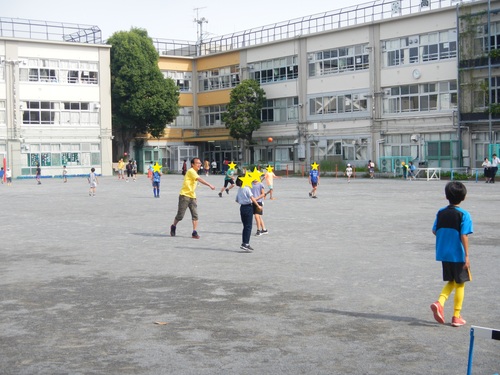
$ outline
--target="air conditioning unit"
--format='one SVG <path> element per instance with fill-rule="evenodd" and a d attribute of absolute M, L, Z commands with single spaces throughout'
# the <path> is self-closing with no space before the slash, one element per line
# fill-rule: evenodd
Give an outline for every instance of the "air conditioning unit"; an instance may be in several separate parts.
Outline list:
<path fill-rule="evenodd" d="M 391 90 L 389 89 L 384 89 L 383 93 L 385 94 L 383 95 L 391 95 Z"/>
<path fill-rule="evenodd" d="M 418 134 L 414 134 L 410 136 L 412 137 L 410 138 L 412 142 L 416 143 L 417 142 L 420 140 L 420 135 Z"/>

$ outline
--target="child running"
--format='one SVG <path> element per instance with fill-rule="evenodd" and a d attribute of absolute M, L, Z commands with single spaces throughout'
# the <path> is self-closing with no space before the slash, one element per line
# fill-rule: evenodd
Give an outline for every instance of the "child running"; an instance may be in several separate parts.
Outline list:
<path fill-rule="evenodd" d="M 274 178 L 282 178 L 275 175 L 275 173 L 273 171 L 271 166 L 268 166 L 267 170 L 265 173 L 264 178 L 267 186 L 269 190 L 268 192 L 270 195 L 270 199 L 272 200 L 277 199 L 273 197 L 273 184 Z"/>

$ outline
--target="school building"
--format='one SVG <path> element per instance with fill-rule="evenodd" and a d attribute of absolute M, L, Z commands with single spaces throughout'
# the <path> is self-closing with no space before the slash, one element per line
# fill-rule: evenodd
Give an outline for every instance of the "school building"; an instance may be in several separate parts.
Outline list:
<path fill-rule="evenodd" d="M 240 163 L 250 160 L 250 148 L 230 137 L 221 117 L 228 103 L 231 90 L 244 79 L 256 79 L 265 91 L 267 99 L 261 113 L 262 127 L 254 133 L 253 161 L 259 164 L 273 164 L 277 170 L 299 170 L 313 162 L 329 161 L 364 166 L 372 159 L 381 172 L 399 172 L 402 161 L 412 161 L 422 168 L 479 168 L 485 156 L 500 152 L 500 1 L 381 0 L 221 36 L 190 42 L 152 38 L 159 55 L 159 67 L 166 77 L 174 79 L 180 90 L 180 112 L 174 123 L 166 125 L 164 136 L 157 140 L 144 136 L 131 151 L 143 171 L 150 161 L 160 161 L 172 171 L 180 171 L 183 160 L 194 156 L 218 161 L 219 169 L 224 158 Z M 80 164 L 90 147 L 90 166 L 97 160 L 103 174 L 111 174 L 109 78 L 109 45 L 72 42 L 55 43 L 7 38 L 2 34 L 0 80 L 0 154 L 8 149 L 18 153 L 17 162 L 23 173 L 29 173 L 37 146 L 41 161 L 44 147 L 59 147 L 62 161 L 65 147 L 76 147 Z M 44 71 L 53 71 L 44 67 L 44 59 L 57 62 L 58 80 L 41 79 Z M 54 105 L 53 114 L 48 123 L 42 120 L 45 105 Z M 90 72 L 98 76 L 97 84 L 89 84 Z M 39 120 L 30 115 L 37 104 Z M 70 73 L 78 77 L 78 83 L 69 81 Z M 79 69 L 65 68 L 75 62 Z M 30 80 L 31 70 L 39 72 Z"/>
<path fill-rule="evenodd" d="M 65 164 L 69 176 L 87 174 L 93 166 L 98 174 L 112 175 L 112 149 L 110 63 L 110 46 L 102 43 L 101 32 L 96 26 L 79 25 L 5 18 L 0 17 L 0 160 L 2 167 L 11 169 L 13 178 L 21 178 L 35 175 L 36 165 L 41 164 L 42 176 L 60 176 Z"/>
<path fill-rule="evenodd" d="M 158 150 L 172 169 L 179 170 L 183 158 L 195 155 L 220 163 L 225 156 L 231 160 L 249 160 L 249 150 L 241 143 L 230 138 L 220 118 L 228 103 L 231 89 L 244 79 L 256 79 L 266 93 L 267 100 L 262 112 L 262 126 L 255 134 L 254 161 L 275 164 L 277 170 L 297 170 L 299 165 L 328 159 L 365 167 L 371 158 L 383 172 L 399 171 L 401 161 L 412 161 L 423 167 L 457 168 L 461 167 L 478 168 L 485 157 L 498 150 L 500 109 L 500 21 L 498 1 L 477 1 L 467 2 L 416 0 L 372 1 L 371 2 L 205 40 L 191 43 L 154 39 L 160 58 L 159 65 L 165 76 L 175 79 L 181 91 L 181 113 L 175 122 L 167 126 L 163 140 L 146 140 L 143 152 L 148 155 Z"/>

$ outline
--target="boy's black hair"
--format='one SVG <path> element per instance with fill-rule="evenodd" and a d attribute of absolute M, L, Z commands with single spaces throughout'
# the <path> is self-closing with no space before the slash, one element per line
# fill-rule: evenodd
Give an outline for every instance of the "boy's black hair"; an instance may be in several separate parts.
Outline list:
<path fill-rule="evenodd" d="M 238 176 L 236 179 L 236 186 L 240 187 L 242 186 L 242 182 L 240 178 Z"/>
<path fill-rule="evenodd" d="M 92 167 L 91 170 L 91 172 L 95 172 L 95 168 Z"/>
<path fill-rule="evenodd" d="M 447 183 L 445 187 L 445 193 L 446 197 L 450 204 L 454 205 L 458 205 L 459 204 L 465 199 L 467 192 L 467 190 L 464 184 L 460 182 L 456 181 L 452 181 Z"/>

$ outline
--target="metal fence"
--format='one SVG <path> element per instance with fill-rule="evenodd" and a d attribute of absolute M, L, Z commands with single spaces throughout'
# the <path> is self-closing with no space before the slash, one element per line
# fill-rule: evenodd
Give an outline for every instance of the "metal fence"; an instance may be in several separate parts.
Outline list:
<path fill-rule="evenodd" d="M 99 27 L 90 25 L 76 24 L 57 22 L 0 17 L 0 37 L 5 37 L 25 39 L 45 40 L 97 44 L 102 44 L 102 33 Z"/>
<path fill-rule="evenodd" d="M 475 2 L 479 0 L 466 1 L 446 0 L 378 0 L 365 3 L 294 19 L 221 36 L 205 39 L 200 42 L 194 42 L 153 39 L 160 55 L 175 55 L 186 56 L 207 55 L 252 46 L 324 32 L 386 20 L 418 13 L 429 12 L 433 10 L 454 6 L 458 4 Z"/>

